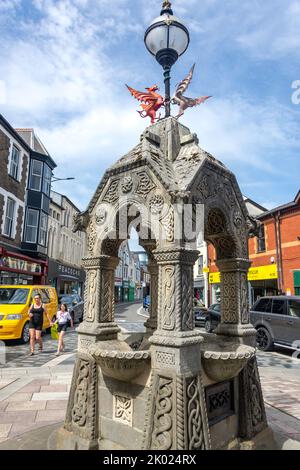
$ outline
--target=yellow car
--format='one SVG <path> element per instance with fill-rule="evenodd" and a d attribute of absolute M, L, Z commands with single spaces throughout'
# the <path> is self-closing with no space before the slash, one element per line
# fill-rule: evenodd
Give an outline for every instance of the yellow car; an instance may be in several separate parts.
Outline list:
<path fill-rule="evenodd" d="M 23 285 L 19 286 L 11 285 L 0 285 L 0 340 L 13 340 L 20 339 L 24 343 L 29 342 L 29 317 L 28 312 L 32 303 L 33 297 L 38 294 L 41 294 L 42 302 L 46 308 L 50 319 L 53 319 L 56 315 L 58 308 L 58 300 L 56 290 L 54 287 L 48 286 L 37 286 Z M 46 314 L 44 314 L 43 330 L 49 329 L 50 325 Z"/>

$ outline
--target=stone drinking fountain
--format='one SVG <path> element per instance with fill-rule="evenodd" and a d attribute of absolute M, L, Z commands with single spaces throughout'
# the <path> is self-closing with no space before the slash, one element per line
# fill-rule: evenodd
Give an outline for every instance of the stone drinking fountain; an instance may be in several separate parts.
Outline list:
<path fill-rule="evenodd" d="M 57 449 L 111 449 L 199 450 L 229 448 L 242 448 L 245 440 L 253 446 L 268 430 L 256 359 L 255 331 L 249 321 L 247 274 L 250 263 L 248 256 L 248 236 L 256 230 L 254 221 L 249 217 L 235 177 L 221 162 L 199 147 L 197 136 L 171 116 L 145 129 L 136 147 L 107 170 L 86 211 L 77 217 L 74 230 L 85 230 L 87 235 L 87 254 L 83 261 L 86 274 L 85 307 L 84 320 L 78 328 L 78 349 L 65 422 L 56 435 Z M 114 319 L 114 278 L 120 244 L 127 239 L 133 226 L 138 232 L 141 244 L 148 254 L 151 279 L 151 300 L 150 315 L 145 324 L 146 331 L 139 349 L 134 349 L 120 335 L 120 330 Z M 195 248 L 200 229 L 205 239 L 216 247 L 216 262 L 221 274 L 221 323 L 213 334 L 203 334 L 195 328 L 193 305 L 193 266 L 199 254 Z M 195 236 L 191 238 L 182 235 L 189 224 L 195 228 Z M 191 218 L 183 217 L 185 207 L 190 207 Z M 200 227 L 196 219 L 199 206 L 201 210 Z"/>

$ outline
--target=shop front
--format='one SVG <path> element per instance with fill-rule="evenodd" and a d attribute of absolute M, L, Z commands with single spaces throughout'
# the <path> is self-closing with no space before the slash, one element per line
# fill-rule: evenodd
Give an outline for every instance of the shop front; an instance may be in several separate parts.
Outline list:
<path fill-rule="evenodd" d="M 128 298 L 129 302 L 134 302 L 135 298 L 135 283 L 134 281 L 130 281 L 129 286 L 129 293 Z"/>
<path fill-rule="evenodd" d="M 125 302 L 129 301 L 129 281 L 123 281 L 123 299 L 121 299 Z"/>
<path fill-rule="evenodd" d="M 52 286 L 56 288 L 58 295 L 78 293 L 82 297 L 84 292 L 85 272 L 83 269 L 76 267 L 60 263 L 56 261 L 49 259 L 48 277 L 48 281 Z"/>
<path fill-rule="evenodd" d="M 205 284 L 204 279 L 195 279 L 194 282 L 194 299 L 198 299 L 196 300 L 199 301 L 203 304 L 205 304 Z"/>
<path fill-rule="evenodd" d="M 115 277 L 115 302 L 117 303 L 122 302 L 123 298 L 123 286 L 122 279 L 120 278 Z"/>
<path fill-rule="evenodd" d="M 47 274 L 47 261 L 39 260 L 22 255 L 22 254 L 8 251 L 1 247 L 0 248 L 0 285 L 44 285 Z"/>
<path fill-rule="evenodd" d="M 249 302 L 252 306 L 258 298 L 264 296 L 274 295 L 278 295 L 278 270 L 276 264 L 269 265 L 250 268 L 248 272 L 249 290 Z M 220 303 L 221 296 L 220 281 L 220 272 L 209 273 L 209 281 L 211 293 L 211 304 Z"/>
<path fill-rule="evenodd" d="M 296 270 L 298 271 L 294 271 L 293 275 L 294 279 L 294 289 L 295 295 L 299 295 L 300 297 L 300 270 Z"/>

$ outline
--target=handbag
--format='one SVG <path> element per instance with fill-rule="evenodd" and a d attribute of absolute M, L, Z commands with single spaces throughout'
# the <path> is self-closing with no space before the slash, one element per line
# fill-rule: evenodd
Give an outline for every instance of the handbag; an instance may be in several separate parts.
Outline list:
<path fill-rule="evenodd" d="M 51 338 L 54 340 L 58 340 L 59 338 L 58 328 L 58 324 L 56 322 L 51 328 Z"/>

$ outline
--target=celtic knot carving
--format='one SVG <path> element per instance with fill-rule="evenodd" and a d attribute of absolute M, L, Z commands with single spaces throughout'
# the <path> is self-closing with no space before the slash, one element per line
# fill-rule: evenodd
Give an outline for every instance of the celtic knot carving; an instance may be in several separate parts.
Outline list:
<path fill-rule="evenodd" d="M 162 224 L 165 230 L 166 236 L 166 240 L 169 242 L 173 242 L 174 240 L 174 211 L 171 207 L 166 217 L 162 220 Z"/>
<path fill-rule="evenodd" d="M 247 279 L 247 274 L 245 273 L 241 273 L 241 279 L 240 277 L 241 286 L 240 290 L 241 300 L 241 320 L 242 324 L 246 324 L 249 323 L 249 304 L 248 300 Z"/>
<path fill-rule="evenodd" d="M 260 384 L 257 376 L 257 372 L 254 361 L 250 360 L 248 364 L 248 370 L 250 386 L 251 393 L 250 394 L 252 417 L 252 425 L 255 427 L 264 420 L 264 414 L 262 409 L 261 402 Z"/>
<path fill-rule="evenodd" d="M 131 398 L 126 397 L 118 395 L 114 395 L 114 418 L 115 420 L 127 425 L 132 425 L 133 406 L 133 402 Z"/>
<path fill-rule="evenodd" d="M 136 193 L 141 195 L 144 196 L 148 195 L 156 186 L 155 185 L 152 181 L 147 173 L 148 172 L 142 171 L 144 172 L 139 173 L 139 177 L 140 177 Z"/>
<path fill-rule="evenodd" d="M 224 214 L 218 209 L 213 209 L 208 213 L 206 232 L 207 230 L 208 235 L 214 235 L 226 232 L 226 220 Z"/>
<path fill-rule="evenodd" d="M 95 226 L 93 222 L 91 222 L 88 228 L 87 233 L 87 238 L 88 250 L 91 254 L 93 252 L 95 244 L 97 237 L 97 232 Z"/>
<path fill-rule="evenodd" d="M 88 407 L 88 396 L 89 374 L 90 374 L 89 367 L 89 362 L 82 360 L 79 366 L 79 370 L 74 398 L 74 402 L 72 410 L 72 422 L 81 427 L 82 427 L 86 424 Z"/>
<path fill-rule="evenodd" d="M 153 196 L 152 197 L 150 200 L 149 205 L 151 213 L 156 214 L 160 214 L 162 211 L 164 204 L 164 200 L 162 196 L 158 194 L 157 194 Z"/>
<path fill-rule="evenodd" d="M 112 181 L 103 199 L 103 201 L 110 203 L 110 204 L 115 202 L 118 198 L 119 197 L 118 190 L 119 184 L 119 180 L 116 180 Z"/>
<path fill-rule="evenodd" d="M 205 450 L 205 443 L 203 425 L 201 413 L 200 396 L 200 392 L 199 388 L 198 377 L 197 376 L 191 379 L 190 383 L 187 383 L 187 398 L 188 402 L 187 406 L 188 424 L 188 450 Z"/>
<path fill-rule="evenodd" d="M 205 201 L 208 198 L 212 195 L 211 190 L 212 192 L 212 187 L 210 179 L 212 178 L 208 175 L 204 175 L 203 179 L 202 179 L 197 188 L 197 190 L 199 193 L 199 200 Z"/>
<path fill-rule="evenodd" d="M 182 276 L 182 307 L 183 311 L 182 326 L 182 330 L 193 330 L 194 326 L 193 296 L 192 292 L 193 284 L 193 278 L 191 269 L 184 269 Z"/>
<path fill-rule="evenodd" d="M 175 305 L 175 298 L 174 294 L 175 290 L 175 277 L 174 279 L 175 267 L 172 266 L 164 268 L 163 279 L 163 309 L 164 315 L 163 320 L 162 329 L 169 330 L 173 330 L 175 326 L 175 319 L 174 315 Z"/>
<path fill-rule="evenodd" d="M 221 275 L 221 299 L 222 321 L 225 323 L 238 323 L 237 298 L 237 293 L 239 288 L 237 280 L 238 273 L 232 272 L 222 272 Z"/>
<path fill-rule="evenodd" d="M 102 302 L 101 309 L 101 315 L 100 322 L 106 322 L 111 321 L 113 313 L 112 311 L 113 307 L 113 293 L 112 288 L 114 285 L 114 277 L 113 279 L 114 272 L 109 270 L 102 270 L 102 293 L 101 298 Z"/>
<path fill-rule="evenodd" d="M 173 394 L 172 379 L 162 378 L 164 377 L 159 377 L 157 394 L 155 404 L 154 423 L 154 427 L 152 437 L 152 444 L 151 448 L 158 450 L 170 450 L 172 446 L 173 439 L 172 438 L 172 427 L 173 423 L 172 416 L 172 396 Z"/>
<path fill-rule="evenodd" d="M 129 176 L 125 176 L 121 184 L 121 186 L 123 193 L 128 193 L 132 191 L 133 185 L 133 179 Z"/>
<path fill-rule="evenodd" d="M 97 292 L 97 288 L 98 274 L 97 270 L 88 270 L 87 273 L 87 284 L 86 299 L 88 299 L 87 304 L 87 306 L 86 321 L 91 322 L 95 321 L 96 312 Z"/>
<path fill-rule="evenodd" d="M 228 237 L 219 237 L 215 239 L 214 239 L 213 243 L 216 249 L 218 259 L 222 259 L 231 258 L 235 256 L 236 252 L 235 244 L 232 238 Z"/>

